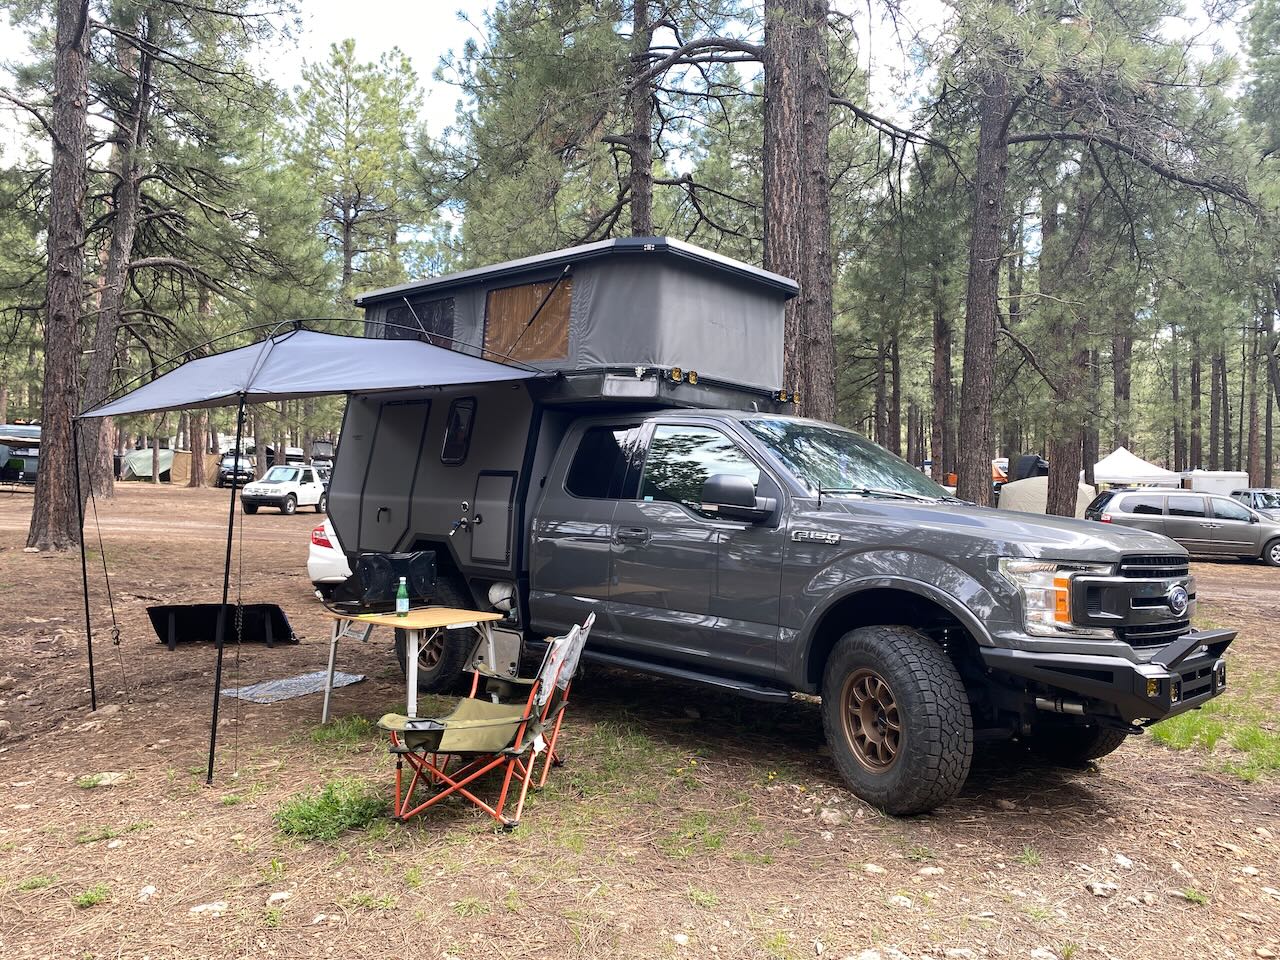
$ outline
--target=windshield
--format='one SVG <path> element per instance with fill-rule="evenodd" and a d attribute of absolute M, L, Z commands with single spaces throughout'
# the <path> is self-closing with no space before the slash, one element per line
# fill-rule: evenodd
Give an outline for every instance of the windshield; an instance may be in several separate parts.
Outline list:
<path fill-rule="evenodd" d="M 744 426 L 764 444 L 811 493 L 863 492 L 869 495 L 900 495 L 935 499 L 949 498 L 948 492 L 903 460 L 852 432 L 833 426 L 771 418 L 744 421 Z"/>
<path fill-rule="evenodd" d="M 1265 510 L 1280 509 L 1280 491 L 1271 490 L 1273 491 L 1261 491 L 1254 494 L 1256 508 Z"/>
<path fill-rule="evenodd" d="M 280 466 L 271 468 L 263 479 L 268 483 L 281 483 L 295 481 L 298 476 L 298 469 L 290 467 Z"/>
<path fill-rule="evenodd" d="M 223 458 L 222 463 L 223 467 L 229 467 L 235 465 L 241 467 L 248 465 L 249 461 L 245 458 L 237 458 L 229 456 Z"/>

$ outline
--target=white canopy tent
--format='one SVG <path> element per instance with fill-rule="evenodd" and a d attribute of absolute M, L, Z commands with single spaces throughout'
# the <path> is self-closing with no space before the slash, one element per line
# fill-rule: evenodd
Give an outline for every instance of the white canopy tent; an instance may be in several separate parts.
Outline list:
<path fill-rule="evenodd" d="M 1094 479 L 1096 483 L 1115 485 L 1140 484 L 1177 486 L 1180 482 L 1180 475 L 1144 460 L 1122 446 L 1095 464 Z"/>

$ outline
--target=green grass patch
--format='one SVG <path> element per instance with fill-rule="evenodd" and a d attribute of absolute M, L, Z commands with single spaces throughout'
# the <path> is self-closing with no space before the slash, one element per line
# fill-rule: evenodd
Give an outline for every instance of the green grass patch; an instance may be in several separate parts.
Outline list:
<path fill-rule="evenodd" d="M 332 781 L 316 792 L 301 795 L 283 803 L 275 814 L 274 821 L 279 830 L 286 835 L 306 840 L 332 841 L 346 831 L 365 829 L 381 817 L 389 806 L 381 792 L 365 781 L 354 779 L 340 779 Z"/>
<path fill-rule="evenodd" d="M 80 832 L 75 838 L 76 844 L 85 844 L 114 839 L 123 835 L 147 829 L 154 825 L 149 821 L 139 821 L 125 827 L 119 828 L 105 826 Z"/>
<path fill-rule="evenodd" d="M 486 915 L 491 912 L 491 906 L 479 898 L 472 895 L 459 900 L 452 905 L 453 911 L 460 917 L 466 918 Z"/>
<path fill-rule="evenodd" d="M 368 893 L 363 892 L 352 895 L 349 899 L 353 906 L 374 910 L 385 911 L 393 910 L 398 905 L 398 900 L 395 896 L 389 895 L 378 897 Z"/>
<path fill-rule="evenodd" d="M 687 894 L 690 902 L 694 905 L 706 909 L 711 909 L 719 905 L 721 899 L 713 892 L 696 887 L 690 886 L 687 890 Z"/>
<path fill-rule="evenodd" d="M 16 889 L 20 891 L 33 891 L 46 888 L 55 883 L 55 878 L 44 876 L 32 876 L 24 879 L 17 884 Z"/>
<path fill-rule="evenodd" d="M 312 730 L 309 737 L 312 742 L 321 745 L 341 745 L 354 746 L 375 737 L 378 732 L 375 722 L 360 716 L 349 716 L 334 720 Z"/>
<path fill-rule="evenodd" d="M 1042 858 L 1040 853 L 1034 848 L 1028 845 L 1024 845 L 1023 849 L 1016 859 L 1021 864 L 1032 867 L 1039 867 L 1042 863 Z"/>
<path fill-rule="evenodd" d="M 724 835 L 722 831 L 713 828 L 713 822 L 709 813 L 698 812 L 683 819 L 676 831 L 660 842 L 660 846 L 668 856 L 680 860 L 687 859 L 696 853 L 717 851 L 723 847 Z"/>
<path fill-rule="evenodd" d="M 1203 894 L 1193 888 L 1187 888 L 1181 891 L 1182 896 L 1189 902 L 1198 906 L 1203 906 L 1207 904 L 1208 898 Z"/>
<path fill-rule="evenodd" d="M 110 888 L 106 885 L 100 883 L 72 897 L 72 902 L 78 909 L 88 909 L 110 899 Z"/>
<path fill-rule="evenodd" d="M 1173 750 L 1200 752 L 1209 756 L 1214 766 L 1247 782 L 1252 782 L 1280 771 L 1280 730 L 1276 729 L 1273 713 L 1275 700 L 1280 693 L 1280 680 L 1259 674 L 1238 672 L 1230 676 L 1227 691 L 1221 696 L 1206 703 L 1202 707 L 1162 721 L 1151 728 L 1151 734 L 1155 741 Z"/>

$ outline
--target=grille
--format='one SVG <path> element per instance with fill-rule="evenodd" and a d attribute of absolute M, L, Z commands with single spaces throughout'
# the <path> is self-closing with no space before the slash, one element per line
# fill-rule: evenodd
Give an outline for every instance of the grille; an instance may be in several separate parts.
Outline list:
<path fill-rule="evenodd" d="M 1161 579 L 1183 577 L 1189 574 L 1188 561 L 1186 557 L 1174 555 L 1143 555 L 1126 557 L 1120 563 L 1120 576 L 1128 578 L 1157 578 Z"/>
<path fill-rule="evenodd" d="M 1190 631 L 1190 621 L 1186 619 L 1151 624 L 1121 626 L 1119 630 L 1120 638 L 1135 648 L 1140 647 L 1161 646 Z"/>

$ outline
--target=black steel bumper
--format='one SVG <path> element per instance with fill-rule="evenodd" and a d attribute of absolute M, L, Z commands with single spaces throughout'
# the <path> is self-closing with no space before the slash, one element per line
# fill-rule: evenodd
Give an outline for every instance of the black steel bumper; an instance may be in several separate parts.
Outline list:
<path fill-rule="evenodd" d="M 1227 681 L 1224 653 L 1236 636 L 1235 630 L 1212 630 L 1188 632 L 1159 650 L 1146 662 L 1134 662 L 1121 657 L 1047 653 L 984 647 L 980 651 L 987 668 L 1050 687 L 1062 699 L 1084 702 L 1086 713 L 1113 714 L 1127 724 L 1153 722 L 1193 709 L 1223 692 Z"/>

